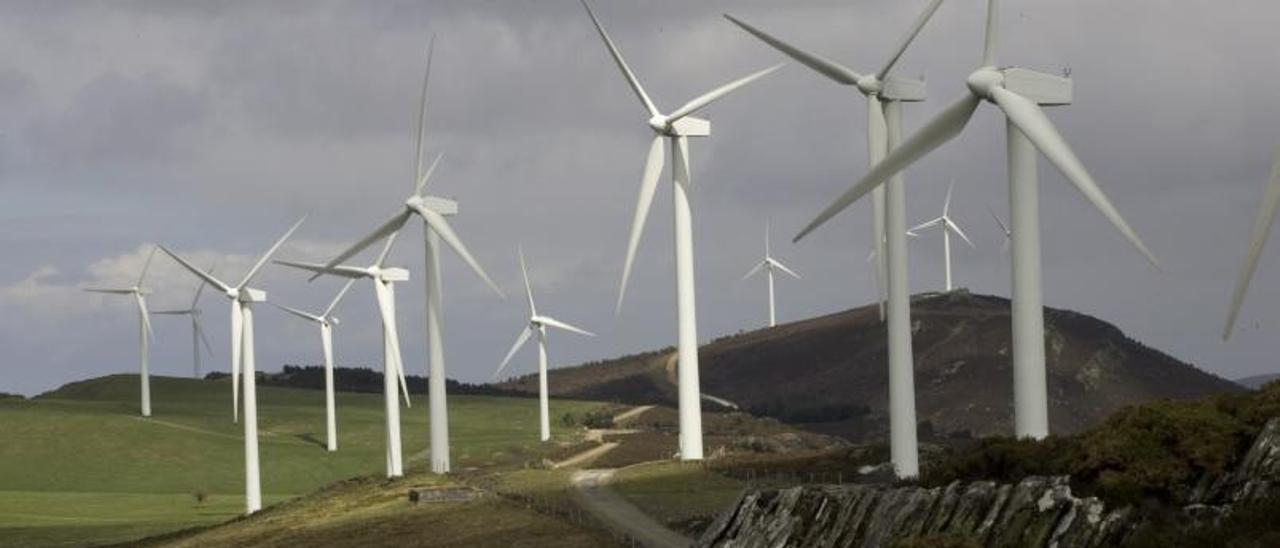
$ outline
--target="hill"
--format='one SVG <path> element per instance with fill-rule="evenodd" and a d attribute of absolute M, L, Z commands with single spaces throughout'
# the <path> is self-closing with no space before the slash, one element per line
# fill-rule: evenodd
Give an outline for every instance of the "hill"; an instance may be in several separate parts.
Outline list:
<path fill-rule="evenodd" d="M 1268 383 L 1275 380 L 1280 379 L 1280 374 L 1266 374 L 1262 375 L 1258 375 L 1237 379 L 1233 382 L 1252 390 L 1258 390 Z"/>
<path fill-rule="evenodd" d="M 726 399 L 758 414 L 766 414 L 817 431 L 842 435 L 854 441 L 882 439 L 887 426 L 887 354 L 885 329 L 874 305 L 825 316 L 721 338 L 699 349 L 703 393 Z M 1001 297 L 972 295 L 962 290 L 946 294 L 922 294 L 912 300 L 918 418 L 926 440 L 1011 434 L 1012 380 L 1009 358 L 1010 334 L 1009 301 Z M 1045 308 L 1051 429 L 1056 433 L 1074 433 L 1099 422 L 1124 405 L 1163 398 L 1186 399 L 1241 390 L 1238 386 L 1131 339 L 1114 326 L 1090 316 L 1065 310 Z M 666 350 L 551 371 L 549 385 L 555 396 L 633 403 L 674 403 L 673 354 Z M 536 378 L 527 375 L 498 385 L 501 389 L 536 391 Z"/>
<path fill-rule="evenodd" d="M 0 546 L 79 546 L 122 541 L 170 530 L 219 522 L 239 516 L 243 508 L 243 456 L 242 427 L 231 422 L 229 380 L 208 381 L 152 376 L 154 417 L 146 420 L 137 416 L 138 381 L 136 375 L 115 375 L 71 384 L 29 400 L 0 399 L 0 515 Z M 348 477 L 381 474 L 384 468 L 383 398 L 379 395 L 338 393 L 339 452 L 324 451 L 324 397 L 315 391 L 264 386 L 258 389 L 263 490 L 267 504 L 280 502 Z M 462 468 L 496 463 L 538 461 L 553 447 L 537 442 L 536 399 L 458 396 L 450 398 L 455 467 Z M 414 407 L 402 413 L 406 466 L 411 472 L 424 469 L 428 433 L 425 399 L 414 398 Z M 602 407 L 588 402 L 554 401 L 551 410 L 558 417 L 566 413 L 582 413 Z M 572 429 L 555 420 L 552 430 L 558 441 L 568 437 Z"/>

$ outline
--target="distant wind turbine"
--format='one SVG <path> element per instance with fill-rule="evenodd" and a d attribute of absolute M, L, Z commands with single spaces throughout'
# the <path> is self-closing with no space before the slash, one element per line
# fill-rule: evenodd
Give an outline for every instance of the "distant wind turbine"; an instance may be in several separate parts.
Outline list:
<path fill-rule="evenodd" d="M 333 327 L 340 323 L 338 318 L 332 315 L 333 311 L 356 280 L 349 279 L 329 304 L 327 308 L 320 314 L 313 314 L 294 308 L 274 303 L 271 303 L 281 310 L 297 317 L 317 324 L 320 329 L 321 343 L 325 380 L 327 450 L 332 452 L 337 450 L 336 418 L 334 384 L 332 332 Z"/>
<path fill-rule="evenodd" d="M 139 316 L 140 372 L 140 401 L 141 417 L 151 417 L 151 397 L 149 381 L 149 343 L 154 337 L 146 302 L 146 295 L 151 292 L 144 286 L 149 266 L 155 254 L 154 246 L 146 259 L 144 266 L 136 284 L 127 288 L 84 288 L 89 292 L 132 296 L 136 304 Z"/>
<path fill-rule="evenodd" d="M 943 234 L 944 245 L 945 291 L 949 293 L 953 290 L 951 254 L 951 242 L 950 237 L 953 232 L 960 237 L 973 248 L 973 243 L 949 215 L 949 211 L 954 185 L 954 179 L 948 187 L 941 216 L 913 227 L 909 231 L 914 232 L 936 227 L 940 227 Z"/>
<path fill-rule="evenodd" d="M 774 270 L 779 270 L 797 279 L 802 277 L 772 257 L 770 249 L 770 239 L 768 222 L 766 224 L 765 253 L 764 258 L 742 277 L 743 281 L 762 271 L 767 275 L 769 326 L 776 327 L 776 316 L 774 282 Z"/>
<path fill-rule="evenodd" d="M 538 338 L 538 357 L 540 425 L 540 439 L 547 442 L 550 438 L 549 401 L 547 371 L 547 351 L 546 334 L 548 326 L 587 336 L 594 336 L 594 334 L 548 316 L 538 315 L 522 250 L 518 250 L 522 276 L 524 281 L 529 309 L 529 322 L 520 333 L 493 376 L 495 380 L 506 368 L 511 359 L 530 337 L 536 334 Z"/>
<path fill-rule="evenodd" d="M 415 157 L 415 187 L 411 195 L 405 200 L 403 208 L 371 233 L 326 263 L 326 267 L 336 266 L 380 240 L 396 232 L 413 216 L 422 218 L 425 244 L 426 322 L 426 334 L 428 351 L 428 383 L 431 469 L 434 473 L 445 474 L 451 470 L 445 366 L 443 348 L 441 309 L 442 289 L 439 252 L 442 240 L 492 289 L 504 300 L 505 295 L 484 271 L 456 234 L 445 217 L 458 214 L 458 202 L 422 193 L 442 155 L 438 155 L 429 168 L 423 169 L 423 148 L 427 92 L 434 41 L 433 37 L 429 49 L 422 89 Z"/>
<path fill-rule="evenodd" d="M 334 266 L 279 260 L 275 263 L 324 275 L 330 275 L 351 279 L 368 279 L 372 281 L 377 307 L 382 323 L 384 335 L 384 383 L 386 451 L 386 475 L 390 478 L 403 476 L 403 462 L 398 392 L 402 393 L 407 407 L 410 402 L 404 375 L 401 350 L 396 320 L 394 290 L 393 283 L 409 281 L 409 271 L 403 268 L 383 266 L 394 243 L 396 233 L 393 232 L 387 239 L 376 261 L 368 267 L 360 267 L 341 265 Z"/>
<path fill-rule="evenodd" d="M 967 93 L 931 120 L 828 206 L 796 237 L 802 238 L 887 179 L 960 134 L 983 101 L 995 104 L 1006 118 L 1006 124 L 1013 252 L 1012 328 L 1013 350 L 1015 435 L 1040 439 L 1048 435 L 1048 403 L 1046 382 L 1038 204 L 1037 149 L 1158 269 L 1155 257 L 1126 223 L 1039 105 L 1063 105 L 1071 103 L 1072 83 L 1068 78 L 998 64 L 998 0 L 989 0 L 985 48 L 982 63 L 966 80 Z"/>
<path fill-rule="evenodd" d="M 665 161 L 663 140 L 669 140 L 674 159 L 672 164 L 676 283 L 679 434 L 680 460 L 702 460 L 703 454 L 699 372 L 697 346 L 692 215 L 688 194 L 692 184 L 689 165 L 688 138 L 710 136 L 710 122 L 690 115 L 724 96 L 778 69 L 782 64 L 759 71 L 724 85 L 697 97 L 666 115 L 659 111 L 625 61 L 587 2 L 583 0 L 583 5 L 615 63 L 649 115 L 646 124 L 653 132 L 631 229 L 616 308 L 620 312 L 634 258 Z"/>
<path fill-rule="evenodd" d="M 199 299 L 207 283 L 201 280 L 189 307 L 185 309 L 155 311 L 151 314 L 162 315 L 189 316 L 191 320 L 193 351 L 193 378 L 200 379 L 202 374 L 200 346 L 202 342 L 206 351 L 212 358 L 213 353 L 202 325 L 202 311 L 198 306 Z M 209 269 L 209 273 L 213 274 L 213 269 Z"/>
<path fill-rule="evenodd" d="M 245 480 L 246 484 L 246 514 L 252 514 L 262 508 L 258 442 L 255 353 L 254 342 L 253 305 L 267 301 L 267 292 L 249 287 L 253 279 L 283 244 L 305 220 L 305 216 L 300 219 L 263 254 L 238 285 L 232 286 L 201 270 L 164 246 L 159 246 L 162 250 L 194 275 L 223 292 L 231 302 L 231 342 L 233 401 L 233 419 L 239 420 L 239 384 L 243 359 Z"/>
<path fill-rule="evenodd" d="M 1226 324 L 1222 335 L 1224 340 L 1229 340 L 1252 278 L 1256 270 L 1258 261 L 1267 241 L 1271 228 L 1275 221 L 1277 210 L 1280 206 L 1280 154 L 1278 154 L 1272 169 L 1270 176 L 1254 225 L 1249 248 L 1234 290 Z"/>
<path fill-rule="evenodd" d="M 1000 228 L 1003 236 L 1003 242 L 1001 248 L 1002 254 L 1007 253 L 1012 239 L 1012 233 L 1002 219 L 988 206 L 987 209 L 990 215 Z"/>

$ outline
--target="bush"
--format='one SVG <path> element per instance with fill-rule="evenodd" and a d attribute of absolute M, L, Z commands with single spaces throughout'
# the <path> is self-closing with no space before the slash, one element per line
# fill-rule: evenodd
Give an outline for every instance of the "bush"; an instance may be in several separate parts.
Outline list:
<path fill-rule="evenodd" d="M 588 428 L 595 429 L 608 429 L 614 426 L 613 416 L 608 410 L 598 410 L 586 413 L 583 417 L 582 424 Z"/>

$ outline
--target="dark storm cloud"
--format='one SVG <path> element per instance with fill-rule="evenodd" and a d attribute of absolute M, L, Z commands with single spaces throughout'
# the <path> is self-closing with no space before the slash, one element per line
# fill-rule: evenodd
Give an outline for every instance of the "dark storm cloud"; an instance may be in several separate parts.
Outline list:
<path fill-rule="evenodd" d="M 87 375 L 130 370 L 135 350 L 128 307 L 80 300 L 77 285 L 124 275 L 143 254 L 139 243 L 158 241 L 236 266 L 248 261 L 295 217 L 311 212 L 292 257 L 321 258 L 394 212 L 411 187 L 416 106 L 427 38 L 436 34 L 427 152 L 446 154 L 430 190 L 461 200 L 456 228 L 489 272 L 517 296 L 516 242 L 526 247 L 540 304 L 559 317 L 601 333 L 597 340 L 553 340 L 553 360 L 566 363 L 666 345 L 672 342 L 670 190 L 663 184 L 653 208 L 623 315 L 612 316 L 621 260 L 647 140 L 643 109 L 628 90 L 576 0 L 391 2 L 17 2 L 0 4 L 0 47 L 14 53 L 0 62 L 0 242 L 10 260 L 0 265 L 0 306 L 16 317 L 44 317 L 38 296 L 58 302 L 56 321 L 6 323 L 0 336 L 10 362 L 44 364 L 8 374 L 0 390 L 34 391 Z M 1166 272 L 1157 273 L 1049 166 L 1041 168 L 1046 304 L 1097 314 L 1151 345 L 1228 377 L 1275 369 L 1269 346 L 1280 261 L 1270 253 L 1263 262 L 1236 341 L 1223 345 L 1217 337 L 1257 200 L 1279 139 L 1274 101 L 1280 57 L 1267 22 L 1280 14 L 1273 2 L 1057 1 L 1004 2 L 1002 61 L 1050 72 L 1073 69 L 1077 102 L 1049 113 L 1118 207 L 1162 260 Z M 707 109 L 715 135 L 693 142 L 700 334 L 704 339 L 760 325 L 764 303 L 760 283 L 734 281 L 760 257 L 765 219 L 774 225 L 774 249 L 806 280 L 779 284 L 779 313 L 789 320 L 867 303 L 875 294 L 867 264 L 869 207 L 861 203 L 795 247 L 789 237 L 866 168 L 862 97 L 792 64 Z M 866 71 L 875 70 L 923 3 L 880 0 L 825 2 L 600 2 L 596 10 L 656 103 L 668 110 L 717 85 L 783 59 L 720 17 L 726 10 L 800 45 Z M 948 179 L 958 180 L 953 214 L 979 246 L 955 250 L 956 280 L 976 291 L 1007 294 L 1007 262 L 988 205 L 1006 216 L 1003 121 L 986 106 L 965 133 L 908 173 L 909 222 L 936 217 Z M 524 320 L 520 299 L 500 302 L 453 257 L 445 253 L 446 350 L 452 376 L 485 379 Z M 984 1 L 948 0 L 899 66 L 903 75 L 928 77 L 930 100 L 906 110 L 908 132 L 963 92 L 963 78 L 980 56 Z M 421 369 L 421 230 L 415 221 L 398 241 L 395 261 L 415 271 L 400 295 L 407 364 Z M 345 306 L 339 361 L 373 363 L 379 345 L 369 295 L 357 291 Z M 264 317 L 261 363 L 315 361 L 312 334 L 284 319 Z M 333 288 L 275 269 L 264 282 L 275 300 L 304 307 L 327 300 Z M 927 236 L 912 243 L 912 288 L 919 291 L 941 286 L 941 243 Z M 156 369 L 172 375 L 187 370 L 185 337 L 158 335 Z M 174 270 L 165 291 L 185 294 L 183 275 Z"/>

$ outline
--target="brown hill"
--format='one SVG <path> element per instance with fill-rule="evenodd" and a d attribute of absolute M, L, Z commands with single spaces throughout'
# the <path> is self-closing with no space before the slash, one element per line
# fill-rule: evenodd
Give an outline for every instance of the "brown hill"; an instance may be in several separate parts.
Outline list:
<path fill-rule="evenodd" d="M 838 434 L 857 441 L 883 438 L 887 425 L 887 353 L 885 329 L 874 305 L 719 339 L 699 349 L 703 393 L 722 398 L 758 414 L 765 414 L 821 432 Z M 1000 297 L 972 295 L 962 290 L 946 294 L 925 294 L 915 297 L 912 304 L 918 417 L 924 438 L 1011 435 L 1012 377 L 1009 360 L 1010 333 L 1009 300 Z M 1045 308 L 1051 430 L 1057 434 L 1073 433 L 1095 424 L 1124 405 L 1161 398 L 1184 399 L 1242 390 L 1239 386 L 1130 339 L 1115 326 L 1081 313 Z M 672 350 L 668 349 L 552 371 L 548 382 L 553 396 L 638 403 L 674 403 Z M 536 377 L 526 376 L 500 384 L 500 388 L 536 392 Z"/>

